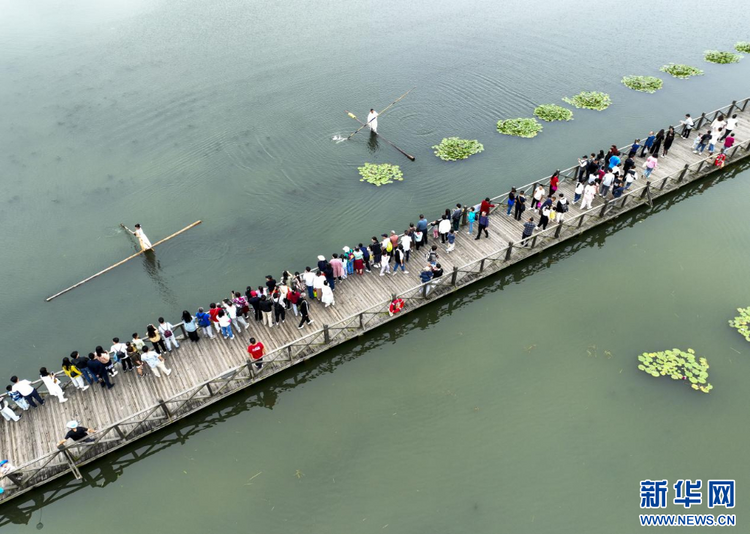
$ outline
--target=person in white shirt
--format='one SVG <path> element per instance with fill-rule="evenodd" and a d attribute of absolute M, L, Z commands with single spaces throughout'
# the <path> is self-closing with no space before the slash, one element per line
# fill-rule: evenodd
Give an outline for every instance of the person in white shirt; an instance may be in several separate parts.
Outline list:
<path fill-rule="evenodd" d="M 532 207 L 534 212 L 536 212 L 541 204 L 543 197 L 544 199 L 545 189 L 541 184 L 537 186 L 537 187 L 533 194 L 533 203 Z"/>
<path fill-rule="evenodd" d="M 49 394 L 49 395 L 57 397 L 60 403 L 67 402 L 68 399 L 65 398 L 64 393 L 60 385 L 60 381 L 55 377 L 54 373 L 50 373 L 44 366 L 40 370 L 40 376 Z"/>
<path fill-rule="evenodd" d="M 3 396 L 0 400 L 0 412 L 6 421 L 12 421 L 17 422 L 20 418 L 10 406 Z"/>
<path fill-rule="evenodd" d="M 127 344 L 120 342 L 119 338 L 116 337 L 112 339 L 113 343 L 110 349 L 110 353 L 114 353 L 117 359 L 120 363 L 122 367 L 123 371 L 127 372 L 133 369 L 133 364 L 131 356 L 128 353 Z"/>
<path fill-rule="evenodd" d="M 160 371 L 164 372 L 168 376 L 171 374 L 172 370 L 166 368 L 163 357 L 155 352 L 148 349 L 148 346 L 144 346 L 143 352 L 141 356 L 142 361 L 147 363 L 154 374 L 157 378 L 161 377 Z"/>
<path fill-rule="evenodd" d="M 685 120 L 679 122 L 683 125 L 683 129 L 681 135 L 685 139 L 689 138 L 692 129 L 694 125 L 694 122 L 689 113 L 685 115 Z"/>
<path fill-rule="evenodd" d="M 607 194 L 615 178 L 614 174 L 610 171 L 605 174 L 602 179 L 600 194 L 601 197 L 606 197 Z"/>
<path fill-rule="evenodd" d="M 164 340 L 166 345 L 167 351 L 171 352 L 173 344 L 175 348 L 179 348 L 179 344 L 174 333 L 174 326 L 170 322 L 166 321 L 163 317 L 159 317 L 158 321 L 159 323 L 158 330 L 161 336 Z"/>
<path fill-rule="evenodd" d="M 400 242 L 403 248 L 405 255 L 405 261 L 407 262 L 409 261 L 411 245 L 412 243 L 412 237 L 406 230 L 403 235 L 400 239 Z"/>
<path fill-rule="evenodd" d="M 630 169 L 626 175 L 626 182 L 625 189 L 627 190 L 637 178 L 636 172 L 635 169 Z"/>
<path fill-rule="evenodd" d="M 228 299 L 224 299 L 223 306 L 227 313 L 231 322 L 240 333 L 241 329 L 240 325 L 244 325 L 244 329 L 247 330 L 249 327 L 249 325 L 242 315 L 238 314 L 238 310 L 236 305 Z"/>
<path fill-rule="evenodd" d="M 335 305 L 334 295 L 332 290 L 326 281 L 324 279 L 322 290 L 322 301 L 325 305 L 325 307 L 329 307 L 331 305 Z"/>
<path fill-rule="evenodd" d="M 310 267 L 306 267 L 305 271 L 302 275 L 302 278 L 306 286 L 309 298 L 312 299 L 314 298 L 313 290 L 314 292 L 314 284 L 316 276 L 312 271 Z"/>
<path fill-rule="evenodd" d="M 583 210 L 587 208 L 591 208 L 593 200 L 596 195 L 596 184 L 588 184 L 584 187 L 583 198 L 581 205 L 581 209 Z"/>
<path fill-rule="evenodd" d="M 217 315 L 218 323 L 220 327 L 224 339 L 234 339 L 233 331 L 231 325 L 231 320 L 228 314 L 222 309 Z"/>
<path fill-rule="evenodd" d="M 153 247 L 150 241 L 142 229 L 140 224 L 135 224 L 135 231 L 133 231 L 133 235 L 137 238 L 141 247 L 142 251 L 151 250 Z"/>
<path fill-rule="evenodd" d="M 738 123 L 737 114 L 734 114 L 732 117 L 726 120 L 726 125 L 724 133 L 720 139 L 723 140 L 731 134 L 737 126 Z"/>
<path fill-rule="evenodd" d="M 438 230 L 442 244 L 445 244 L 448 234 L 452 227 L 451 222 L 447 215 L 443 215 L 438 225 Z"/>
<path fill-rule="evenodd" d="M 322 301 L 322 289 L 326 280 L 324 273 L 318 271 L 318 276 L 316 276 L 314 280 L 313 287 L 319 301 Z"/>
<path fill-rule="evenodd" d="M 381 243 L 382 255 L 383 255 L 381 263 L 380 276 L 384 276 L 384 274 L 391 271 L 390 262 L 393 255 L 392 243 L 386 234 L 382 234 L 383 240 Z M 388 252 L 388 249 L 389 245 L 392 251 Z"/>
<path fill-rule="evenodd" d="M 40 405 L 43 405 L 45 401 L 41 397 L 35 387 L 27 380 L 21 380 L 16 376 L 11 376 L 12 390 L 17 392 L 24 397 L 30 406 L 36 408 L 37 406 L 34 401 L 34 400 L 38 401 Z"/>
<path fill-rule="evenodd" d="M 370 128 L 372 132 L 377 133 L 378 125 L 378 113 L 373 109 L 371 109 L 367 117 L 367 123 Z"/>

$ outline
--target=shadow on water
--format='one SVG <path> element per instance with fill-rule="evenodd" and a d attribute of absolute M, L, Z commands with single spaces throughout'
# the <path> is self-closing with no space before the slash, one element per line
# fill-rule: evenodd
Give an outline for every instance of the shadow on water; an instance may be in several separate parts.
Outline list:
<path fill-rule="evenodd" d="M 370 152 L 374 154 L 379 150 L 378 136 L 375 132 L 371 131 L 370 132 L 367 146 Z"/>
<path fill-rule="evenodd" d="M 153 280 L 160 295 L 165 302 L 173 306 L 177 306 L 178 301 L 175 295 L 161 275 L 161 265 L 155 253 L 151 250 L 148 250 L 142 256 L 144 269 L 151 279 Z"/>
<path fill-rule="evenodd" d="M 358 358 L 373 349 L 396 341 L 413 330 L 430 328 L 444 318 L 487 295 L 501 290 L 511 284 L 515 284 L 536 273 L 544 270 L 586 248 L 603 246 L 608 238 L 624 228 L 628 228 L 693 196 L 701 194 L 714 185 L 733 178 L 750 167 L 750 162 L 730 168 L 658 199 L 652 209 L 639 208 L 565 243 L 547 250 L 528 260 L 507 268 L 483 281 L 479 281 L 423 308 L 377 328 L 377 335 L 367 333 L 330 350 L 323 354 L 267 379 L 251 388 L 237 393 L 139 441 L 110 453 L 105 459 L 101 459 L 81 469 L 83 480 L 74 480 L 67 476 L 21 496 L 5 504 L 0 515 L 0 527 L 9 524 L 29 524 L 35 512 L 79 490 L 94 487 L 103 488 L 115 481 L 129 465 L 178 444 L 183 445 L 194 435 L 218 425 L 231 418 L 253 408 L 273 409 L 280 394 L 325 374 L 333 373 L 340 365 Z M 157 285 L 163 283 L 157 273 Z"/>

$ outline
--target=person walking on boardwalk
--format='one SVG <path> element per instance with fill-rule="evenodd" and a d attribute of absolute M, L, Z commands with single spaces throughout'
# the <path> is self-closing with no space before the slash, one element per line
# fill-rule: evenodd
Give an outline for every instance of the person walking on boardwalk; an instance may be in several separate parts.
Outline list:
<path fill-rule="evenodd" d="M 524 225 L 521 239 L 524 240 L 524 247 L 530 246 L 530 240 L 528 239 L 532 236 L 534 231 L 536 227 L 533 216 L 528 219 L 528 220 Z"/>
<path fill-rule="evenodd" d="M 20 420 L 20 416 L 15 413 L 4 397 L 0 397 L 0 412 L 5 420 L 10 422 L 11 421 L 16 422 Z"/>
<path fill-rule="evenodd" d="M 580 208 L 582 210 L 588 209 L 592 208 L 592 203 L 597 193 L 597 188 L 595 183 L 589 183 L 584 187 L 583 194 L 583 199 Z"/>
<path fill-rule="evenodd" d="M 453 211 L 451 215 L 451 221 L 453 230 L 457 232 L 459 229 L 462 216 L 464 211 L 461 204 L 459 202 Z"/>
<path fill-rule="evenodd" d="M 248 360 L 253 363 L 258 371 L 260 371 L 264 364 L 263 359 L 266 354 L 266 350 L 264 344 L 258 341 L 252 336 L 249 340 L 249 344 L 247 348 L 248 356 Z"/>
<path fill-rule="evenodd" d="M 331 288 L 325 280 L 322 289 L 322 296 L 321 301 L 325 306 L 326 308 L 332 305 L 335 305 L 335 301 L 332 289 Z"/>
<path fill-rule="evenodd" d="M 222 334 L 225 339 L 234 339 L 234 336 L 231 324 L 231 320 L 227 312 L 222 308 L 217 315 Z"/>
<path fill-rule="evenodd" d="M 159 354 L 149 350 L 148 346 L 144 346 L 144 350 L 141 356 L 142 361 L 146 363 L 157 378 L 161 377 L 160 371 L 168 376 L 172 373 L 171 369 L 166 368 L 163 357 Z"/>
<path fill-rule="evenodd" d="M 663 141 L 665 137 L 665 130 L 661 128 L 656 135 L 653 143 L 649 150 L 650 154 L 654 155 L 654 154 L 658 155 L 660 151 Z"/>
<path fill-rule="evenodd" d="M 135 224 L 135 230 L 131 233 L 137 238 L 142 251 L 150 250 L 153 248 L 152 244 L 144 232 L 140 224 Z"/>
<path fill-rule="evenodd" d="M 249 325 L 243 316 L 235 303 L 229 299 L 224 299 L 223 306 L 231 322 L 238 331 L 239 332 L 241 331 L 243 324 L 246 331 L 249 327 Z"/>
<path fill-rule="evenodd" d="M 526 208 L 526 200 L 524 191 L 520 191 L 516 198 L 515 205 L 514 220 L 520 221 L 523 214 Z"/>
<path fill-rule="evenodd" d="M 367 124 L 372 132 L 377 133 L 378 125 L 378 113 L 374 109 L 370 109 L 370 111 L 367 116 Z"/>
<path fill-rule="evenodd" d="M 89 353 L 88 358 L 88 367 L 97 378 L 102 387 L 106 387 L 110 389 L 116 385 L 111 383 L 109 374 L 104 364 L 97 359 L 94 353 Z M 144 344 L 143 350 L 148 349 Z"/>
<path fill-rule="evenodd" d="M 90 385 L 98 381 L 94 373 L 89 369 L 88 362 L 89 361 L 87 357 L 83 355 L 80 355 L 78 351 L 72 351 L 70 355 L 70 359 L 74 366 L 81 372 L 83 377 L 88 383 Z"/>
<path fill-rule="evenodd" d="M 391 268 L 390 266 L 390 262 L 392 254 L 392 242 L 388 239 L 386 234 L 382 234 L 383 240 L 379 245 L 380 250 L 382 251 L 382 255 L 380 263 L 380 276 L 384 276 L 385 272 L 390 272 Z"/>
<path fill-rule="evenodd" d="M 411 233 L 408 229 L 400 239 L 400 244 L 403 248 L 405 256 L 405 262 L 408 263 L 410 258 L 410 254 L 412 241 L 412 237 Z"/>
<path fill-rule="evenodd" d="M 663 157 L 666 157 L 673 143 L 675 136 L 675 129 L 670 125 L 664 138 L 663 151 Z"/>
<path fill-rule="evenodd" d="M 543 185 L 538 184 L 533 194 L 532 208 L 535 213 L 539 208 L 545 195 L 545 190 Z"/>
<path fill-rule="evenodd" d="M 517 195 L 515 186 L 514 188 L 513 186 L 508 194 L 506 215 L 510 215 L 516 199 Z M 470 226 L 469 234 L 473 233 Z M 473 211 L 473 208 L 470 209 Z"/>
<path fill-rule="evenodd" d="M 95 433 L 95 429 L 80 425 L 79 421 L 71 420 L 66 425 L 67 429 L 68 429 L 63 440 L 59 442 L 58 446 L 62 446 L 66 444 L 68 440 L 72 440 L 74 442 L 81 442 L 88 443 L 96 441 L 89 435 Z"/>
<path fill-rule="evenodd" d="M 133 365 L 132 361 L 130 357 L 127 353 L 127 348 L 125 343 L 120 342 L 119 337 L 112 338 L 113 343 L 109 351 L 114 354 L 120 363 L 123 370 L 125 372 L 131 371 L 133 369 Z"/>
<path fill-rule="evenodd" d="M 199 307 L 197 312 L 195 316 L 197 321 L 198 326 L 201 328 L 204 335 L 209 338 L 213 338 L 214 336 L 212 329 L 212 322 L 209 314 L 204 311 L 205 308 Z"/>
<path fill-rule="evenodd" d="M 427 254 L 426 258 L 428 263 L 432 266 L 434 266 L 437 262 L 438 256 L 437 249 L 437 245 L 433 245 L 430 250 Z"/>
<path fill-rule="evenodd" d="M 62 361 L 62 369 L 65 374 L 70 380 L 73 384 L 75 388 L 84 391 L 90 387 L 85 382 L 83 378 L 82 372 L 71 362 L 70 358 L 66 357 Z"/>
<path fill-rule="evenodd" d="M 480 214 L 478 221 L 478 228 L 477 235 L 475 240 L 479 240 L 481 236 L 484 230 L 485 237 L 489 238 L 488 230 L 487 229 L 489 225 L 489 221 L 487 212 L 483 211 Z"/>
<path fill-rule="evenodd" d="M 29 410 L 29 404 L 19 392 L 13 390 L 11 385 L 7 385 L 6 389 L 8 396 L 16 405 L 18 407 L 25 411 Z"/>
<path fill-rule="evenodd" d="M 298 308 L 301 318 L 301 319 L 297 329 L 301 329 L 310 324 L 314 321 L 309 317 L 309 304 L 307 300 L 304 295 L 300 294 L 298 304 Z"/>
<path fill-rule="evenodd" d="M 185 330 L 191 342 L 198 342 L 200 338 L 197 331 L 198 329 L 197 319 L 193 317 L 187 309 L 182 312 L 182 321 L 184 325 Z"/>
<path fill-rule="evenodd" d="M 708 145 L 709 141 L 711 138 L 711 132 L 707 131 L 702 134 L 699 132 L 694 143 L 693 148 L 693 154 L 702 154 L 705 149 Z"/>
<path fill-rule="evenodd" d="M 398 271 L 400 267 L 403 273 L 408 274 L 408 272 L 405 268 L 405 253 L 401 244 L 400 243 L 394 252 L 394 269 L 391 275 L 395 275 Z"/>
<path fill-rule="evenodd" d="M 12 384 L 12 391 L 18 392 L 30 406 L 35 408 L 38 406 L 34 401 L 39 402 L 39 405 L 43 405 L 45 401 L 41 397 L 35 387 L 27 380 L 21 380 L 16 376 L 12 376 L 10 380 Z"/>
<path fill-rule="evenodd" d="M 607 171 L 603 176 L 601 185 L 600 194 L 601 197 L 604 198 L 606 197 L 613 182 L 615 177 L 611 171 Z"/>
<path fill-rule="evenodd" d="M 584 188 L 584 182 L 579 181 L 576 185 L 574 192 L 574 199 L 573 204 L 577 203 L 581 198 L 583 194 Z"/>
<path fill-rule="evenodd" d="M 542 228 L 542 230 L 546 230 L 547 226 L 549 222 L 551 210 L 549 206 L 543 205 L 540 210 L 540 218 L 538 223 L 537 228 Z"/>
<path fill-rule="evenodd" d="M 737 114 L 733 114 L 731 118 L 727 119 L 726 122 L 724 133 L 719 140 L 723 140 L 732 134 L 737 126 L 738 123 Z"/>
<path fill-rule="evenodd" d="M 298 306 L 299 300 L 302 295 L 296 288 L 291 288 L 287 295 L 287 300 L 290 305 L 295 317 L 299 315 Z"/>
<path fill-rule="evenodd" d="M 644 174 L 647 179 L 651 174 L 658 166 L 658 154 L 653 154 L 646 160 L 644 168 Z"/>
<path fill-rule="evenodd" d="M 725 153 L 734 145 L 735 139 L 733 134 L 728 135 L 725 139 L 724 137 L 724 142 L 723 149 Z"/>
<path fill-rule="evenodd" d="M 438 228 L 439 233 L 442 244 L 445 244 L 447 235 L 451 228 L 451 222 L 446 215 L 443 215 L 439 223 Z"/>
<path fill-rule="evenodd" d="M 694 122 L 690 114 L 686 114 L 684 120 L 680 121 L 680 123 L 683 127 L 681 135 L 684 139 L 688 139 L 693 128 Z"/>
<path fill-rule="evenodd" d="M 719 130 L 715 131 L 712 130 L 709 139 L 708 149 L 709 151 L 709 156 L 713 155 L 715 148 L 720 136 L 723 128 L 719 128 Z"/>
<path fill-rule="evenodd" d="M 568 200 L 565 197 L 563 193 L 560 193 L 556 206 L 557 216 L 561 223 L 564 221 L 566 213 L 568 212 L 569 208 Z"/>
<path fill-rule="evenodd" d="M 260 297 L 259 308 L 262 314 L 263 322 L 264 326 L 273 327 L 273 304 L 270 298 L 269 298 L 264 295 Z M 325 280 L 324 274 L 319 273 L 319 279 Z"/>
<path fill-rule="evenodd" d="M 452 252 L 455 248 L 455 242 L 456 236 L 455 232 L 452 228 L 447 236 L 448 248 L 447 246 L 447 251 L 448 253 Z"/>
<path fill-rule="evenodd" d="M 312 299 L 314 298 L 314 283 L 316 275 L 308 265 L 302 275 L 303 279 L 309 298 Z"/>
<path fill-rule="evenodd" d="M 61 402 L 68 402 L 62 389 L 60 386 L 60 382 L 55 375 L 55 373 L 50 373 L 45 366 L 39 369 L 39 376 L 47 389 L 47 392 L 53 397 L 57 397 L 57 400 Z"/>
<path fill-rule="evenodd" d="M 154 350 L 159 354 L 167 351 L 166 346 L 162 337 L 152 323 L 147 326 L 147 336 L 149 340 L 152 344 Z M 213 309 L 215 309 L 217 305 L 212 304 Z M 210 316 L 212 314 L 209 312 Z M 218 325 L 218 322 L 215 323 Z M 216 311 L 218 312 L 218 308 Z"/>
<path fill-rule="evenodd" d="M 559 183 L 559 177 L 560 171 L 558 168 L 553 174 L 550 179 L 550 183 L 549 198 L 555 195 L 558 189 Z"/>
<path fill-rule="evenodd" d="M 646 152 L 650 152 L 656 138 L 653 131 L 650 131 L 649 135 L 646 139 L 643 144 L 641 153 L 639 157 L 645 157 Z"/>

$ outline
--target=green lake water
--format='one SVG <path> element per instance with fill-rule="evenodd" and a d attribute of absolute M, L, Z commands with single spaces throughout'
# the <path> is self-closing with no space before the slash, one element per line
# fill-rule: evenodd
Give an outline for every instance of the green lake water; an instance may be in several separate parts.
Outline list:
<path fill-rule="evenodd" d="M 0 218 L 4 273 L 0 286 L 6 316 L 1 334 L 3 372 L 31 375 L 41 365 L 57 367 L 62 356 L 141 329 L 160 315 L 172 317 L 286 268 L 297 269 L 345 245 L 406 224 L 420 212 L 437 213 L 454 202 L 495 195 L 574 163 L 577 155 L 615 143 L 626 144 L 646 130 L 750 96 L 750 58 L 729 67 L 703 63 L 701 52 L 747 39 L 748 18 L 727 3 L 655 2 L 646 9 L 619 3 L 549 2 L 381 2 L 317 3 L 85 1 L 1 2 L 0 7 L 0 158 Z M 745 221 L 748 164 L 728 168 L 715 184 L 701 183 L 660 202 L 651 215 L 644 210 L 526 262 L 311 361 L 87 469 L 93 484 L 26 516 L 14 507 L 65 485 L 53 485 L 0 509 L 6 532 L 31 532 L 40 521 L 47 532 L 153 532 L 502 532 L 525 533 L 638 532 L 639 481 L 648 478 L 736 478 L 738 528 L 750 523 L 749 474 L 745 454 L 750 356 L 744 340 L 726 325 L 736 307 L 749 305 L 744 281 L 750 240 Z M 603 114 L 576 109 L 573 123 L 549 124 L 535 140 L 510 139 L 493 131 L 497 119 L 529 115 L 534 107 L 582 90 L 606 90 L 615 103 Z M 636 371 L 638 353 L 674 347 L 692 348 L 710 362 L 711 395 Z M 44 298 L 129 255 L 134 247 L 118 226 L 140 222 L 154 241 L 198 219 L 205 223 L 159 248 L 157 267 L 137 259 L 47 305 Z M 356 129 L 344 109 L 360 114 L 385 105 L 414 85 L 416 89 L 380 122 L 380 132 L 418 158 L 413 164 L 386 146 L 369 146 L 365 135 L 337 145 L 330 139 Z M 657 95 L 638 94 L 619 84 L 623 74 L 658 74 L 658 67 L 673 60 L 704 68 L 704 77 L 686 81 L 667 78 Z M 454 166 L 435 159 L 429 147 L 449 135 L 480 139 L 486 152 Z M 404 182 L 376 190 L 359 182 L 356 167 L 366 161 L 401 164 Z M 171 436 L 176 442 L 123 468 L 120 463 Z"/>

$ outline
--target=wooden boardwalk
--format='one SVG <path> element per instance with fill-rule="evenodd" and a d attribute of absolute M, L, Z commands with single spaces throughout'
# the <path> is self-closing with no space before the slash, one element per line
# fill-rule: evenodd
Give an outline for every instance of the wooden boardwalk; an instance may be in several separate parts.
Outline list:
<path fill-rule="evenodd" d="M 167 364 L 174 372 L 168 377 L 157 378 L 148 370 L 143 378 L 121 372 L 113 381 L 117 386 L 110 391 L 96 386 L 82 393 L 69 386 L 66 390 L 69 402 L 62 404 L 50 397 L 43 407 L 26 411 L 18 423 L 0 422 L 0 456 L 9 459 L 24 475 L 20 486 L 5 477 L 2 481 L 5 492 L 1 497 L 6 500 L 68 473 L 80 479 L 79 467 L 276 373 L 398 317 L 391 317 L 387 310 L 394 294 L 405 300 L 406 313 L 559 243 L 641 206 L 652 204 L 652 200 L 718 170 L 707 157 L 693 154 L 691 149 L 697 128 L 687 141 L 677 136 L 667 158 L 659 158 L 659 166 L 648 180 L 641 176 L 621 198 L 605 202 L 597 197 L 592 208 L 584 212 L 572 205 L 563 224 L 553 223 L 544 231 L 538 231 L 525 244 L 521 242 L 522 224 L 505 215 L 506 194 L 492 198 L 498 206 L 490 217 L 490 238 L 477 240 L 462 226 L 457 237 L 455 251 L 449 254 L 439 245 L 439 260 L 445 273 L 426 297 L 418 273 L 425 264 L 423 250 L 413 251 L 407 274 L 379 276 L 376 271 L 362 276 L 353 275 L 336 285 L 336 306 L 325 308 L 317 302 L 311 303 L 312 325 L 298 331 L 298 322 L 289 310 L 285 324 L 270 329 L 252 321 L 248 331 L 239 333 L 234 340 L 202 339 L 198 344 L 183 339 L 180 348 L 168 355 Z M 739 125 L 735 131 L 736 143 L 728 152 L 727 166 L 750 155 L 750 102 L 748 98 L 701 117 L 696 121 L 703 131 L 719 113 L 738 113 Z M 66 422 L 72 419 L 97 430 L 94 443 L 58 449 L 57 445 L 66 431 Z M 263 371 L 258 374 L 247 364 L 245 349 L 250 335 L 263 342 L 269 351 Z M 560 191 L 572 202 L 576 166 L 561 172 Z M 486 195 L 479 194 L 477 198 L 463 199 L 473 206 Z M 640 175 L 643 159 L 637 158 L 637 168 Z M 391 228 L 374 231 L 377 236 Z M 531 191 L 533 183 L 520 189 Z M 540 182 L 547 188 L 549 177 Z M 206 303 L 193 303 L 192 309 Z M 630 146 L 620 149 L 626 154 Z M 430 245 L 437 242 L 430 236 Z"/>

